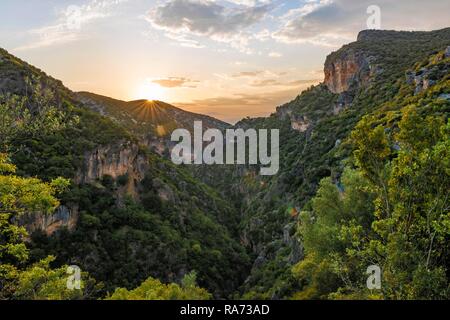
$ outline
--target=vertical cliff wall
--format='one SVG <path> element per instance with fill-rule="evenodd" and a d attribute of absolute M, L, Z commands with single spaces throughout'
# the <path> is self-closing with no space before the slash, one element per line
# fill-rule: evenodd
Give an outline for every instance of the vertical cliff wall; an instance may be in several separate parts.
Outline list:
<path fill-rule="evenodd" d="M 346 51 L 341 51 L 330 55 L 327 58 L 324 69 L 325 77 L 324 81 L 329 90 L 334 93 L 339 94 L 350 90 L 359 88 L 366 85 L 373 74 L 374 67 L 373 66 L 374 57 L 368 57 L 362 52 L 351 50 Z"/>

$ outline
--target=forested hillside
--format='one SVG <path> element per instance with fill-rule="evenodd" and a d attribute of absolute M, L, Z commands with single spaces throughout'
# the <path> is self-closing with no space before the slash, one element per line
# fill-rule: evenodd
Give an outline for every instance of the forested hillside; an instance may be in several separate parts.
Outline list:
<path fill-rule="evenodd" d="M 45 182 L 61 177 L 71 180 L 70 186 L 59 195 L 61 205 L 51 218 L 34 207 L 19 213 L 8 213 L 7 221 L 23 221 L 31 235 L 31 242 L 27 243 L 29 258 L 24 266 L 43 259 L 50 254 L 54 254 L 53 265 L 76 264 L 103 283 L 99 296 L 113 291 L 118 287 L 135 288 L 150 276 L 166 281 L 180 282 L 183 277 L 192 271 L 197 272 L 197 281 L 219 298 L 232 294 L 248 272 L 250 261 L 244 248 L 237 239 L 237 212 L 216 191 L 196 180 L 185 170 L 174 166 L 171 162 L 154 153 L 128 128 L 92 110 L 81 102 L 74 93 L 40 71 L 2 50 L 0 69 L 2 155 L 6 155 L 15 166 L 15 173 L 23 177 L 36 177 Z M 2 192 L 2 198 L 10 195 Z"/>
<path fill-rule="evenodd" d="M 244 285 L 245 297 L 276 298 L 286 298 L 304 287 L 304 280 L 298 281 L 298 277 L 291 272 L 291 265 L 310 256 L 302 232 L 304 222 L 301 217 L 310 205 L 322 180 L 329 181 L 339 190 L 345 190 L 341 177 L 347 167 L 355 169 L 356 165 L 353 156 L 358 147 L 367 143 L 354 138 L 356 133 L 351 133 L 366 123 L 366 127 L 360 135 L 361 139 L 368 135 L 371 129 L 382 123 L 383 112 L 388 113 L 390 119 L 386 128 L 386 134 L 393 135 L 402 117 L 402 108 L 413 107 L 418 108 L 416 121 L 421 123 L 429 116 L 440 118 L 443 123 L 447 122 L 449 107 L 449 62 L 450 28 L 429 33 L 369 31 L 360 32 L 358 41 L 345 46 L 328 57 L 325 66 L 325 82 L 304 92 L 291 102 L 278 108 L 276 113 L 267 118 L 245 120 L 236 125 L 244 127 L 280 128 L 280 173 L 273 178 L 245 177 L 239 183 L 248 185 L 248 197 L 243 209 L 242 229 L 252 248 L 258 255 L 251 275 Z M 329 236 L 324 232 L 315 238 L 316 243 Z M 439 131 L 442 123 L 434 124 L 433 130 Z M 369 126 L 364 115 L 374 119 Z M 391 153 L 385 160 L 392 160 L 395 155 Z M 362 159 L 360 163 L 370 162 L 372 159 Z M 367 198 L 365 205 L 374 205 Z M 443 177 L 448 184 L 448 172 Z M 398 148 L 391 142 L 390 148 Z M 448 241 L 441 244 L 448 247 Z"/>
<path fill-rule="evenodd" d="M 450 221 L 449 205 L 450 169 L 450 32 L 449 28 L 431 32 L 362 31 L 356 41 L 329 55 L 325 63 L 325 82 L 303 92 L 291 102 L 279 107 L 270 117 L 241 120 L 236 128 L 280 128 L 280 172 L 274 177 L 259 176 L 256 167 L 177 167 L 168 159 L 169 133 L 176 127 L 191 129 L 194 120 L 202 120 L 210 127 L 225 129 L 229 125 L 209 117 L 188 113 L 165 103 L 141 101 L 126 102 L 89 93 L 74 93 L 41 71 L 2 50 L 0 56 L 0 298 L 58 299 L 206 299 L 210 298 L 285 299 L 440 299 L 449 297 Z M 78 265 L 83 271 L 83 289 L 69 292 L 61 278 L 67 265 Z M 383 271 L 383 290 L 369 291 L 366 286 L 366 268 L 377 264 Z"/>

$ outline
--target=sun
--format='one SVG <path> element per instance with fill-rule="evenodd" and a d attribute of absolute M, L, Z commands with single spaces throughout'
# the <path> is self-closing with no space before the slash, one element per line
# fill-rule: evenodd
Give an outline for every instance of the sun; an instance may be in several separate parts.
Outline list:
<path fill-rule="evenodd" d="M 166 99 L 165 98 L 166 90 L 158 84 L 148 82 L 143 84 L 137 89 L 137 91 L 136 95 L 138 99 L 145 99 L 151 101 L 158 100 L 162 101 Z"/>

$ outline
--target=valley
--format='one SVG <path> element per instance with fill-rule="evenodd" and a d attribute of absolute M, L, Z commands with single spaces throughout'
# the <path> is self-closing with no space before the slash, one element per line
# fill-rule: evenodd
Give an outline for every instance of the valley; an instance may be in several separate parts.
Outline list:
<path fill-rule="evenodd" d="M 0 153 L 6 154 L 17 169 L 14 174 L 29 178 L 36 177 L 47 183 L 60 177 L 70 180 L 70 185 L 59 195 L 60 205 L 49 214 L 32 209 L 17 220 L 28 232 L 29 260 L 19 267 L 28 267 L 50 256 L 55 256 L 52 266 L 77 265 L 100 285 L 87 294 L 86 299 L 105 298 L 116 292 L 139 296 L 139 286 L 151 277 L 163 283 L 173 283 L 204 298 L 208 296 L 184 282 L 194 273 L 194 283 L 217 299 L 280 299 L 401 298 L 448 297 L 450 252 L 448 231 L 449 149 L 448 130 L 450 82 L 450 32 L 450 28 L 428 32 L 361 31 L 356 41 L 329 55 L 324 65 L 325 81 L 309 88 L 265 118 L 246 118 L 233 126 L 212 117 L 188 112 L 160 101 L 139 100 L 127 102 L 86 92 L 74 92 L 43 72 L 5 51 L 0 50 Z M 197 121 L 202 121 L 204 130 L 280 130 L 279 171 L 274 175 L 260 175 L 258 165 L 177 165 L 171 162 L 171 153 L 176 146 L 170 135 L 178 128 L 195 135 Z M 368 261 L 375 261 L 388 271 L 385 292 L 375 293 L 366 290 L 364 276 Z M 426 285 L 429 279 L 436 279 L 436 289 Z"/>

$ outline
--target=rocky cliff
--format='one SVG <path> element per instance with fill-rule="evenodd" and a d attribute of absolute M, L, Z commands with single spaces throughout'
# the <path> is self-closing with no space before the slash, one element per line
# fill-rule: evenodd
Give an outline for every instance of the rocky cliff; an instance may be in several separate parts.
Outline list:
<path fill-rule="evenodd" d="M 61 205 L 56 210 L 53 214 L 38 213 L 34 213 L 26 214 L 20 218 L 19 224 L 24 225 L 30 235 L 31 234 L 38 230 L 42 231 L 49 236 L 64 227 L 70 231 L 74 230 L 77 224 L 79 215 L 78 210 L 78 206 L 76 205 L 67 206 Z"/>
<path fill-rule="evenodd" d="M 137 144 L 131 142 L 123 141 L 124 142 L 99 147 L 85 154 L 83 164 L 79 169 L 75 179 L 76 184 L 85 184 L 92 183 L 103 178 L 105 176 L 109 176 L 115 179 L 123 177 L 126 181 L 120 193 L 127 194 L 137 198 L 137 185 L 144 179 L 148 166 L 148 160 L 145 154 L 142 152 Z"/>
<path fill-rule="evenodd" d="M 375 58 L 371 56 L 367 56 L 364 52 L 351 50 L 345 50 L 347 51 L 342 51 L 338 54 L 333 54 L 327 57 L 324 70 L 325 76 L 325 84 L 331 92 L 338 94 L 354 89 L 365 86 L 373 75 Z"/>
<path fill-rule="evenodd" d="M 405 32 L 377 30 L 365 30 L 360 32 L 356 42 L 345 46 L 336 52 L 334 52 L 327 57 L 324 70 L 325 74 L 325 84 L 331 92 L 338 94 L 358 89 L 365 86 L 376 76 L 383 72 L 383 66 L 389 65 L 402 52 L 403 57 L 398 57 L 403 62 L 414 61 L 414 55 L 426 54 L 430 47 L 439 48 L 439 39 L 443 39 L 448 38 L 450 28 L 430 32 Z M 397 50 L 393 52 L 386 49 L 395 45 Z M 418 83 L 418 86 L 427 87 L 428 83 Z M 397 65 L 393 67 L 401 69 L 404 65 Z M 421 78 L 419 80 L 415 82 L 421 82 Z"/>
<path fill-rule="evenodd" d="M 122 178 L 124 183 L 117 188 L 117 199 L 120 204 L 126 195 L 129 195 L 136 199 L 138 198 L 138 187 L 140 182 L 144 179 L 148 167 L 148 160 L 146 156 L 140 152 L 139 146 L 130 142 L 124 142 L 116 144 L 112 144 L 105 146 L 101 146 L 85 154 L 83 164 L 79 169 L 74 179 L 75 184 L 89 184 L 96 183 L 107 175 L 115 179 Z M 74 230 L 77 224 L 79 216 L 78 207 L 76 204 L 69 204 L 58 207 L 53 214 L 37 213 L 32 213 L 24 215 L 17 223 L 24 226 L 30 234 L 39 230 L 50 236 L 62 228 L 66 228 L 70 231 Z"/>

